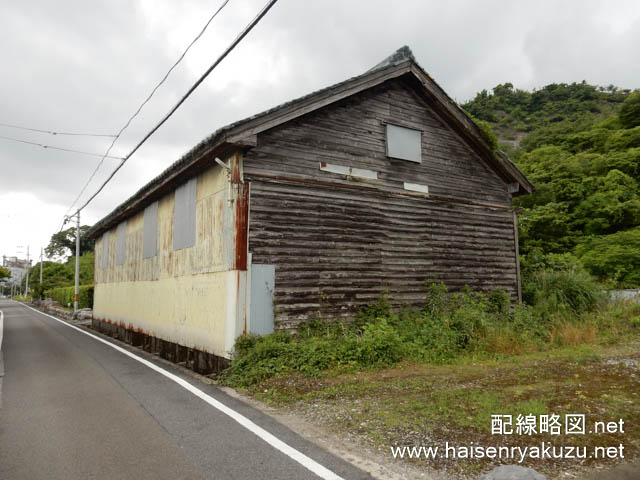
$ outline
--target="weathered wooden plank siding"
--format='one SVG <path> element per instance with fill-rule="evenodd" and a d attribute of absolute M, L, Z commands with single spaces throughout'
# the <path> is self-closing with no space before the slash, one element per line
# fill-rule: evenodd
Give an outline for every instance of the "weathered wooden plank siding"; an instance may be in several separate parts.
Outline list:
<path fill-rule="evenodd" d="M 251 188 L 252 195 L 249 248 L 253 255 L 253 263 L 276 264 L 275 304 L 278 326 L 282 328 L 295 328 L 300 321 L 315 317 L 331 318 L 352 315 L 355 308 L 370 302 L 387 290 L 394 305 L 424 305 L 426 281 L 438 278 L 455 291 L 466 285 L 480 289 L 502 288 L 517 297 L 512 213 L 505 209 L 494 209 L 439 202 L 428 199 L 393 197 L 382 198 L 374 193 L 348 191 L 283 183 L 253 181 Z"/>
<path fill-rule="evenodd" d="M 425 297 L 425 283 L 430 279 L 443 280 L 453 292 L 465 285 L 480 289 L 503 288 L 517 299 L 517 279 L 513 223 L 506 184 L 401 80 L 394 80 L 259 135 L 258 146 L 245 153 L 243 166 L 246 179 L 251 181 L 249 247 L 254 263 L 276 264 L 275 300 L 276 320 L 279 328 L 295 328 L 300 321 L 315 317 L 331 318 L 351 315 L 360 306 L 370 302 L 387 290 L 394 305 L 423 304 Z M 422 164 L 390 159 L 385 155 L 385 121 L 422 130 Z M 378 180 L 359 180 L 319 170 L 320 162 L 378 171 Z M 426 184 L 433 198 L 404 196 L 403 182 Z M 501 209 L 435 200 L 439 196 L 455 201 L 491 204 Z M 264 176 L 303 180 L 308 183 L 268 179 Z M 349 188 L 353 185 L 371 187 L 371 191 Z M 313 185 L 314 180 L 335 185 Z"/>
<path fill-rule="evenodd" d="M 244 161 L 244 173 L 278 174 L 291 177 L 330 180 L 341 183 L 350 183 L 343 176 L 319 171 L 319 162 L 323 162 L 373 170 L 378 172 L 378 186 L 391 190 L 403 190 L 403 181 L 427 184 L 432 194 L 464 199 L 508 205 L 510 198 L 505 184 L 463 141 L 430 110 L 414 91 L 399 80 L 394 80 L 278 127 L 260 134 L 258 146 L 246 153 Z M 385 121 L 422 130 L 422 164 L 417 164 L 401 160 L 389 159 L 385 154 Z"/>

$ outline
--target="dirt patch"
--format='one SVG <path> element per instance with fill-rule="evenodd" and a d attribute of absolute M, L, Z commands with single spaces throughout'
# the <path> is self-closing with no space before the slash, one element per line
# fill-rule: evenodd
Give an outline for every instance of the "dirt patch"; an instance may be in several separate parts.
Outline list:
<path fill-rule="evenodd" d="M 340 438 L 355 453 L 391 469 L 411 468 L 410 478 L 422 473 L 426 477 L 471 478 L 502 463 L 518 463 L 517 459 L 503 460 L 480 458 L 429 458 L 394 460 L 390 447 L 438 447 L 440 452 L 448 446 L 463 447 L 530 447 L 548 445 L 558 448 L 575 447 L 574 453 L 586 452 L 586 458 L 525 458 L 521 464 L 545 473 L 551 478 L 569 478 L 638 458 L 640 450 L 640 387 L 640 356 L 636 344 L 624 347 L 567 349 L 552 356 L 537 355 L 523 356 L 506 362 L 481 362 L 442 366 L 408 363 L 392 369 L 354 373 L 335 373 L 316 379 L 295 375 L 273 378 L 250 390 L 250 394 L 269 405 L 276 412 L 287 412 L 287 416 L 295 417 L 331 438 Z M 539 432 L 539 416 L 556 414 L 564 430 L 567 415 L 580 414 L 585 416 L 585 434 Z M 515 431 L 518 416 L 534 415 L 537 427 L 532 432 L 508 435 L 492 434 L 492 415 L 511 415 Z M 617 458 L 594 458 L 606 452 L 596 448 L 618 448 L 622 444 L 623 448 Z M 618 426 L 607 428 L 611 421 Z"/>

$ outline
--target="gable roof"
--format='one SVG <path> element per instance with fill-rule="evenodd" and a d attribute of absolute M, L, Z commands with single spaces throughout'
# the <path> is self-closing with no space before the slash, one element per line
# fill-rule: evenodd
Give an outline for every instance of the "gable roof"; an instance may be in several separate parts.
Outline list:
<path fill-rule="evenodd" d="M 483 132 L 470 118 L 417 63 L 409 47 L 403 46 L 381 62 L 362 74 L 332 85 L 218 129 L 195 146 L 158 176 L 149 182 L 123 203 L 89 229 L 87 236 L 95 237 L 140 210 L 211 164 L 214 157 L 256 145 L 256 134 L 393 79 L 406 76 L 414 83 L 419 94 L 481 157 L 500 177 L 513 186 L 513 196 L 533 192 L 534 186 L 503 152 L 492 151 Z"/>

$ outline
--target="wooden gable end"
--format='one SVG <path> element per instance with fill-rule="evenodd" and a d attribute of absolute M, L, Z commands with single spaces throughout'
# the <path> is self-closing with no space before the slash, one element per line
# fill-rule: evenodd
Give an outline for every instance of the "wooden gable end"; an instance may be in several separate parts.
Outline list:
<path fill-rule="evenodd" d="M 345 183 L 361 180 L 373 188 L 400 192 L 405 191 L 404 182 L 426 185 L 431 195 L 455 199 L 508 206 L 510 201 L 507 185 L 421 97 L 407 79 L 394 79 L 258 134 L 258 145 L 246 153 L 244 161 L 244 171 L 246 175 L 256 174 Z M 422 163 L 417 163 L 386 157 L 386 123 L 421 130 Z M 322 163 L 330 165 L 375 172 L 376 179 L 351 177 L 321 170 Z"/>
<path fill-rule="evenodd" d="M 394 307 L 424 305 L 427 281 L 443 280 L 451 291 L 457 291 L 465 285 L 484 290 L 503 288 L 516 300 L 518 293 L 516 238 L 507 184 L 432 110 L 411 85 L 401 80 L 392 80 L 258 134 L 257 145 L 246 152 L 243 165 L 245 181 L 250 184 L 249 233 L 248 250 L 254 264 L 275 265 L 274 310 L 277 328 L 294 328 L 307 319 L 350 317 L 360 308 L 385 293 Z M 386 122 L 421 130 L 422 163 L 388 158 L 386 154 Z M 429 195 L 405 190 L 405 182 L 428 185 Z"/>

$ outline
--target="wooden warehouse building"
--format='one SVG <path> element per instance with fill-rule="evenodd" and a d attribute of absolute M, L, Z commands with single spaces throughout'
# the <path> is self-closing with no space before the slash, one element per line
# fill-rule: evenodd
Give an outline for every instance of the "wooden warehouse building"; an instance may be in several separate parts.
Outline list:
<path fill-rule="evenodd" d="M 405 46 L 378 65 L 363 74 L 217 130 L 93 227 L 88 234 L 96 239 L 94 326 L 115 332 L 134 342 L 152 341 L 155 349 L 175 351 L 178 360 L 188 352 L 207 352 L 210 370 L 230 356 L 235 339 L 245 332 L 267 333 L 274 328 L 294 328 L 306 319 L 347 317 L 385 291 L 395 306 L 424 303 L 426 280 L 441 279 L 454 291 L 465 285 L 481 289 L 504 288 L 515 300 L 520 296 L 516 216 L 510 205 L 511 197 L 532 192 L 534 187 L 504 154 L 492 151 L 478 127 L 419 65 Z"/>

